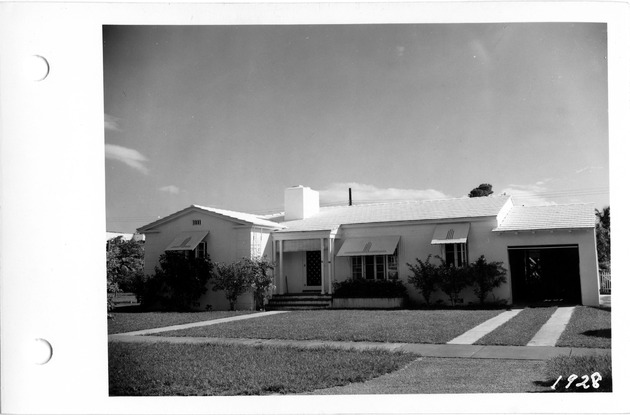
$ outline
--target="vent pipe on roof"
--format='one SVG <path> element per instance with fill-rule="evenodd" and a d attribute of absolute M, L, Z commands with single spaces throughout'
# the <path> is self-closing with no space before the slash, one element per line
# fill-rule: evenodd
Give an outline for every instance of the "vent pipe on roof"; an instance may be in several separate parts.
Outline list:
<path fill-rule="evenodd" d="M 350 188 L 348 189 L 349 195 L 349 206 L 352 206 L 352 189 Z"/>

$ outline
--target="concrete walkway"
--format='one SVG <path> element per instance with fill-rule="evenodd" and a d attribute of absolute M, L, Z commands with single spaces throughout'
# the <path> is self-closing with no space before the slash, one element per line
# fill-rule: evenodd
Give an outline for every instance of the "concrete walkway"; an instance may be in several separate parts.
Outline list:
<path fill-rule="evenodd" d="M 448 344 L 471 345 L 512 318 L 522 311 L 522 309 L 515 309 L 513 310 L 506 311 L 486 321 L 446 343 Z"/>
<path fill-rule="evenodd" d="M 570 319 L 575 307 L 559 307 L 551 316 L 548 320 L 540 329 L 529 342 L 526 346 L 555 346 L 555 345 L 565 329 Z"/>
<path fill-rule="evenodd" d="M 138 336 L 154 334 L 169 331 L 179 330 L 212 325 L 235 321 L 256 318 L 269 316 L 277 314 L 285 313 L 288 311 L 266 311 L 268 312 L 260 313 L 246 314 L 237 316 L 203 321 L 172 326 L 150 329 L 140 330 L 131 332 L 121 333 L 128 336 Z"/>
<path fill-rule="evenodd" d="M 602 349 L 543 346 L 539 347 L 517 346 L 495 346 L 473 345 L 397 343 L 302 340 L 260 339 L 193 337 L 142 336 L 126 334 L 111 334 L 108 341 L 132 343 L 149 343 L 162 342 L 176 344 L 211 344 L 257 346 L 261 345 L 308 348 L 318 348 L 327 347 L 356 350 L 377 350 L 400 351 L 428 357 L 491 359 L 539 360 L 543 360 L 562 355 L 591 355 L 610 354 L 610 349 Z"/>

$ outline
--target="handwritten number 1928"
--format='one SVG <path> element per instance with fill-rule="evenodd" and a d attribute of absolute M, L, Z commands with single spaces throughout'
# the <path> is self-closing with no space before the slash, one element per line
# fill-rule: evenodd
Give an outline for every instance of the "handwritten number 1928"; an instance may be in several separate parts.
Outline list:
<path fill-rule="evenodd" d="M 603 379 L 599 372 L 594 372 L 591 376 L 585 375 L 581 376 L 582 380 L 581 382 L 575 384 L 576 387 L 581 387 L 585 390 L 589 388 L 588 381 L 590 380 L 592 385 L 594 389 L 599 389 L 599 381 Z M 567 379 L 567 383 L 564 389 L 568 389 L 577 378 L 578 380 L 578 376 L 572 373 Z M 551 389 L 556 390 L 556 387 L 560 381 L 564 376 L 559 376 L 555 383 L 551 387 Z"/>

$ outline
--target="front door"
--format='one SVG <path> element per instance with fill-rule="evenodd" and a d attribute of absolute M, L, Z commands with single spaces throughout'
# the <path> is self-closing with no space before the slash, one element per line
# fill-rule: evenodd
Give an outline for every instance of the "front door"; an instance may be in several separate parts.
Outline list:
<path fill-rule="evenodd" d="M 307 286 L 311 287 L 315 286 L 320 287 L 321 285 L 321 251 L 306 251 L 306 282 Z"/>

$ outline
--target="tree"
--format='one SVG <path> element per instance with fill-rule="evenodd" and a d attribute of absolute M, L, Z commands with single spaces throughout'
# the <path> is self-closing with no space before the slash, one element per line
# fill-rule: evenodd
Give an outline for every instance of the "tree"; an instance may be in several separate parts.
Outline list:
<path fill-rule="evenodd" d="M 597 220 L 596 227 L 596 236 L 598 260 L 600 268 L 604 269 L 608 269 L 610 265 L 610 205 L 602 210 L 595 209 L 595 212 Z"/>
<path fill-rule="evenodd" d="M 483 255 L 470 265 L 470 278 L 473 285 L 473 290 L 475 294 L 479 299 L 480 303 L 483 304 L 488 294 L 494 289 L 507 282 L 506 271 L 502 262 L 492 262 L 488 263 Z"/>
<path fill-rule="evenodd" d="M 136 293 L 136 280 L 143 274 L 144 248 L 141 242 L 133 240 L 126 241 L 120 236 L 108 241 L 107 246 L 107 272 L 108 280 L 117 285 L 119 291 Z"/>
<path fill-rule="evenodd" d="M 209 257 L 194 257 L 185 255 L 180 252 L 173 251 L 162 254 L 159 259 L 159 265 L 155 269 L 155 275 L 147 281 L 147 289 L 145 293 L 161 302 L 167 308 L 173 308 L 179 310 L 188 310 L 198 306 L 197 300 L 207 291 L 207 284 L 212 275 L 213 265 Z"/>
<path fill-rule="evenodd" d="M 416 259 L 417 264 L 406 263 L 413 275 L 408 277 L 408 282 L 412 284 L 415 288 L 419 290 L 427 304 L 430 304 L 430 297 L 437 287 L 437 284 L 439 280 L 439 274 L 438 267 L 430 262 L 432 255 L 428 255 L 427 259 L 424 262 L 417 258 Z"/>
<path fill-rule="evenodd" d="M 484 183 L 486 184 L 481 184 L 477 187 L 471 190 L 468 196 L 471 198 L 476 197 L 481 197 L 488 196 L 492 194 L 493 194 L 492 185 L 490 184 Z"/>
<path fill-rule="evenodd" d="M 215 265 L 216 271 L 213 278 L 213 291 L 223 290 L 228 301 L 230 311 L 235 310 L 235 304 L 239 296 L 248 291 L 252 286 L 252 280 L 253 268 L 252 263 L 247 260 L 240 260 L 240 261 L 229 263 L 218 263 Z"/>

